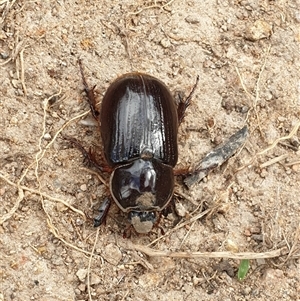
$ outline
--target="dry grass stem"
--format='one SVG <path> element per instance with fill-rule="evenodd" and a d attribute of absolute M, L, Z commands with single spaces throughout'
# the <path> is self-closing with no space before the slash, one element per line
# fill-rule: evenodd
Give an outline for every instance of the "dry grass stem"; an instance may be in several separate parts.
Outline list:
<path fill-rule="evenodd" d="M 263 164 L 260 165 L 260 168 L 264 168 L 274 164 L 281 161 L 285 159 L 290 155 L 287 154 L 283 154 L 283 155 L 273 158 L 268 161 L 263 163 Z"/>
<path fill-rule="evenodd" d="M 288 136 L 281 137 L 277 139 L 268 147 L 260 152 L 257 153 L 257 155 L 262 155 L 269 151 L 270 150 L 276 147 L 278 143 L 285 140 L 290 139 L 296 134 L 300 126 L 300 120 L 294 127 Z"/>
<path fill-rule="evenodd" d="M 293 161 L 283 164 L 288 167 L 290 166 L 297 165 L 299 165 L 300 164 L 300 160 L 295 160 L 297 161 Z"/>
<path fill-rule="evenodd" d="M 147 246 L 133 244 L 127 241 L 125 248 L 141 252 L 151 257 L 161 257 L 184 258 L 217 258 L 240 259 L 261 259 L 274 258 L 283 256 L 289 254 L 288 249 L 285 247 L 278 249 L 270 251 L 258 253 L 252 252 L 244 252 L 236 253 L 224 251 L 225 252 L 182 252 L 162 251 L 153 249 Z M 297 257 L 300 255 L 294 255 L 292 253 L 290 257 Z"/>
<path fill-rule="evenodd" d="M 181 249 L 185 241 L 189 235 L 196 222 L 195 220 L 194 223 L 193 221 L 189 229 L 182 240 L 179 246 L 179 249 Z"/>
<path fill-rule="evenodd" d="M 25 48 L 23 48 L 20 52 L 19 54 L 20 58 L 20 65 L 21 71 L 21 75 L 20 77 L 23 90 L 25 97 L 27 96 L 27 91 L 25 83 L 25 77 L 24 72 L 25 74 L 24 67 L 24 52 Z"/>
<path fill-rule="evenodd" d="M 254 162 L 257 157 L 262 155 L 266 153 L 274 148 L 281 142 L 285 140 L 291 139 L 297 132 L 300 126 L 300 120 L 294 127 L 291 132 L 287 136 L 281 137 L 277 139 L 269 146 L 263 150 L 254 155 L 251 160 L 241 167 L 236 170 L 239 171 L 249 166 Z"/>
<path fill-rule="evenodd" d="M 238 67 L 235 66 L 236 71 L 238 75 L 239 79 L 243 89 L 246 94 L 247 95 L 248 95 L 250 99 L 254 97 L 253 96 L 250 92 L 249 93 L 244 83 L 243 77 L 242 76 L 239 71 Z"/>

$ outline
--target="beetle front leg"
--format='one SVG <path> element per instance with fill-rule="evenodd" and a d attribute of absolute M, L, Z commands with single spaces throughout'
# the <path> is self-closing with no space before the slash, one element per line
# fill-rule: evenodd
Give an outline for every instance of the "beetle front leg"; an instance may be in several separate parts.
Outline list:
<path fill-rule="evenodd" d="M 84 90 L 87 96 L 89 105 L 93 116 L 97 121 L 98 123 L 99 116 L 99 112 L 96 107 L 96 100 L 94 92 L 96 86 L 95 86 L 92 88 L 89 87 L 87 83 L 86 79 L 84 75 L 83 67 L 81 59 L 78 59 L 78 61 L 82 78 L 83 83 L 84 87 Z"/>
<path fill-rule="evenodd" d="M 180 96 L 180 101 L 177 108 L 177 113 L 178 117 L 179 125 L 182 123 L 185 113 L 186 110 L 189 106 L 191 102 L 192 97 L 198 84 L 199 80 L 199 76 L 197 76 L 196 81 L 196 82 L 193 87 L 192 90 L 185 100 L 183 100 Z"/>
<path fill-rule="evenodd" d="M 97 227 L 104 223 L 105 220 L 107 216 L 111 203 L 111 199 L 108 197 L 106 197 L 98 210 L 99 212 L 99 213 L 94 219 L 94 227 Z"/>

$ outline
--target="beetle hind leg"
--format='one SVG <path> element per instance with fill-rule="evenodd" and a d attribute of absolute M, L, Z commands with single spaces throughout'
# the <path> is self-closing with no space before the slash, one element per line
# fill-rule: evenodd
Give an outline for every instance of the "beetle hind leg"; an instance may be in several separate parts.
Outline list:
<path fill-rule="evenodd" d="M 111 172 L 111 168 L 109 166 L 105 165 L 100 165 L 97 161 L 95 154 L 92 150 L 91 148 L 87 151 L 81 144 L 78 140 L 72 137 L 64 136 L 62 137 L 69 142 L 76 148 L 81 152 L 84 158 L 84 163 L 86 163 L 89 167 L 93 167 L 97 170 L 103 172 Z"/>
<path fill-rule="evenodd" d="M 180 101 L 177 108 L 177 113 L 178 117 L 179 125 L 182 123 L 185 113 L 185 112 L 189 106 L 191 102 L 192 97 L 197 87 L 199 80 L 199 76 L 197 76 L 196 81 L 196 82 L 193 87 L 190 93 L 184 101 L 182 97 L 180 97 Z"/>
<path fill-rule="evenodd" d="M 78 59 L 79 67 L 80 67 L 80 71 L 84 87 L 84 90 L 87 96 L 89 105 L 91 110 L 91 112 L 94 118 L 98 121 L 99 117 L 99 112 L 96 106 L 96 100 L 94 92 L 96 86 L 93 86 L 93 88 L 90 88 L 86 80 L 83 69 L 83 65 L 81 59 Z"/>

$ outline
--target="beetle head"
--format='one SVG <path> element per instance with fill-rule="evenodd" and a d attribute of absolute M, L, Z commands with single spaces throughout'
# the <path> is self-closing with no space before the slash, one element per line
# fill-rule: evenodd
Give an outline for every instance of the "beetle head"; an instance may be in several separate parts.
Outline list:
<path fill-rule="evenodd" d="M 173 167 L 163 163 L 155 159 L 146 159 L 138 158 L 126 164 L 118 166 L 111 175 L 110 186 L 111 195 L 116 203 L 123 212 L 129 213 L 129 218 L 136 231 L 139 233 L 146 233 L 150 231 L 157 219 L 157 213 L 163 210 L 168 204 L 172 197 L 174 188 L 174 182 Z"/>

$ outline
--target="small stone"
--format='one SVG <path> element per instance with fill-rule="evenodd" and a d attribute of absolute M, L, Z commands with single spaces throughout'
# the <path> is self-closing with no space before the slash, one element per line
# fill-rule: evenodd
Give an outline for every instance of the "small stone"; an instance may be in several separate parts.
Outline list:
<path fill-rule="evenodd" d="M 184 217 L 188 214 L 186 213 L 188 213 L 184 206 L 183 207 L 182 203 L 178 202 L 176 202 L 175 207 L 176 213 L 179 215 L 177 216 Z"/>
<path fill-rule="evenodd" d="M 297 173 L 300 172 L 300 164 L 295 164 L 291 166 L 292 170 Z"/>
<path fill-rule="evenodd" d="M 195 275 L 192 279 L 193 285 L 195 285 L 195 286 L 202 282 L 203 280 L 203 278 L 199 278 L 196 276 Z"/>
<path fill-rule="evenodd" d="M 52 113 L 51 111 L 51 116 L 54 118 L 59 118 L 58 114 L 57 113 L 53 111 Z"/>
<path fill-rule="evenodd" d="M 169 39 L 163 38 L 160 42 L 161 45 L 165 48 L 167 48 L 171 46 L 171 41 L 170 43 Z"/>
<path fill-rule="evenodd" d="M 49 133 L 45 133 L 44 138 L 46 140 L 51 140 L 52 138 L 50 134 Z"/>
<path fill-rule="evenodd" d="M 92 285 L 96 285 L 101 283 L 101 279 L 98 275 L 94 274 L 92 274 L 91 277 L 90 284 Z"/>
<path fill-rule="evenodd" d="M 76 221 L 76 225 L 78 226 L 82 226 L 84 224 L 84 220 L 80 218 L 77 218 Z"/>
<path fill-rule="evenodd" d="M 0 54 L 0 58 L 4 60 L 8 59 L 9 58 L 9 54 L 7 53 L 1 52 Z"/>
<path fill-rule="evenodd" d="M 228 239 L 226 243 L 226 250 L 232 252 L 238 252 L 239 249 L 238 248 L 237 244 L 235 242 L 230 239 Z"/>
<path fill-rule="evenodd" d="M 20 84 L 19 80 L 15 79 L 12 79 L 12 82 L 11 80 L 13 87 L 17 89 L 19 86 L 19 82 Z"/>
<path fill-rule="evenodd" d="M 272 26 L 266 22 L 262 20 L 256 20 L 253 25 L 249 26 L 246 30 L 245 38 L 251 41 L 256 41 L 264 38 L 268 38 L 271 36 L 272 32 Z"/>
<path fill-rule="evenodd" d="M 296 11 L 294 16 L 297 23 L 300 23 L 300 13 L 298 10 Z"/>
<path fill-rule="evenodd" d="M 115 245 L 111 243 L 111 244 L 106 245 L 103 251 L 102 255 L 105 260 L 111 264 L 116 265 L 119 263 L 122 258 L 122 254 L 119 248 Z"/>
<path fill-rule="evenodd" d="M 252 237 L 254 241 L 258 242 L 262 242 L 263 240 L 263 235 L 261 234 L 253 234 Z"/>
<path fill-rule="evenodd" d="M 15 126 L 18 122 L 18 119 L 14 116 L 10 119 L 10 124 L 14 124 Z"/>
<path fill-rule="evenodd" d="M 252 290 L 251 287 L 248 286 L 244 288 L 242 293 L 244 294 L 242 295 L 246 295 L 245 296 L 250 294 L 251 290 Z"/>
<path fill-rule="evenodd" d="M 250 237 L 252 235 L 250 230 L 249 229 L 245 229 L 244 231 L 244 235 L 247 237 Z"/>
<path fill-rule="evenodd" d="M 83 284 L 83 283 L 79 285 L 78 288 L 81 292 L 84 292 L 86 289 L 86 284 Z"/>
<path fill-rule="evenodd" d="M 198 15 L 190 15 L 186 17 L 185 20 L 187 23 L 196 24 L 200 23 L 200 19 Z"/>
<path fill-rule="evenodd" d="M 87 185 L 86 184 L 82 184 L 80 187 L 80 188 L 82 191 L 86 191 L 87 189 Z"/>
<path fill-rule="evenodd" d="M 87 275 L 87 269 L 79 269 L 76 274 L 76 275 L 81 282 L 84 282 Z"/>

